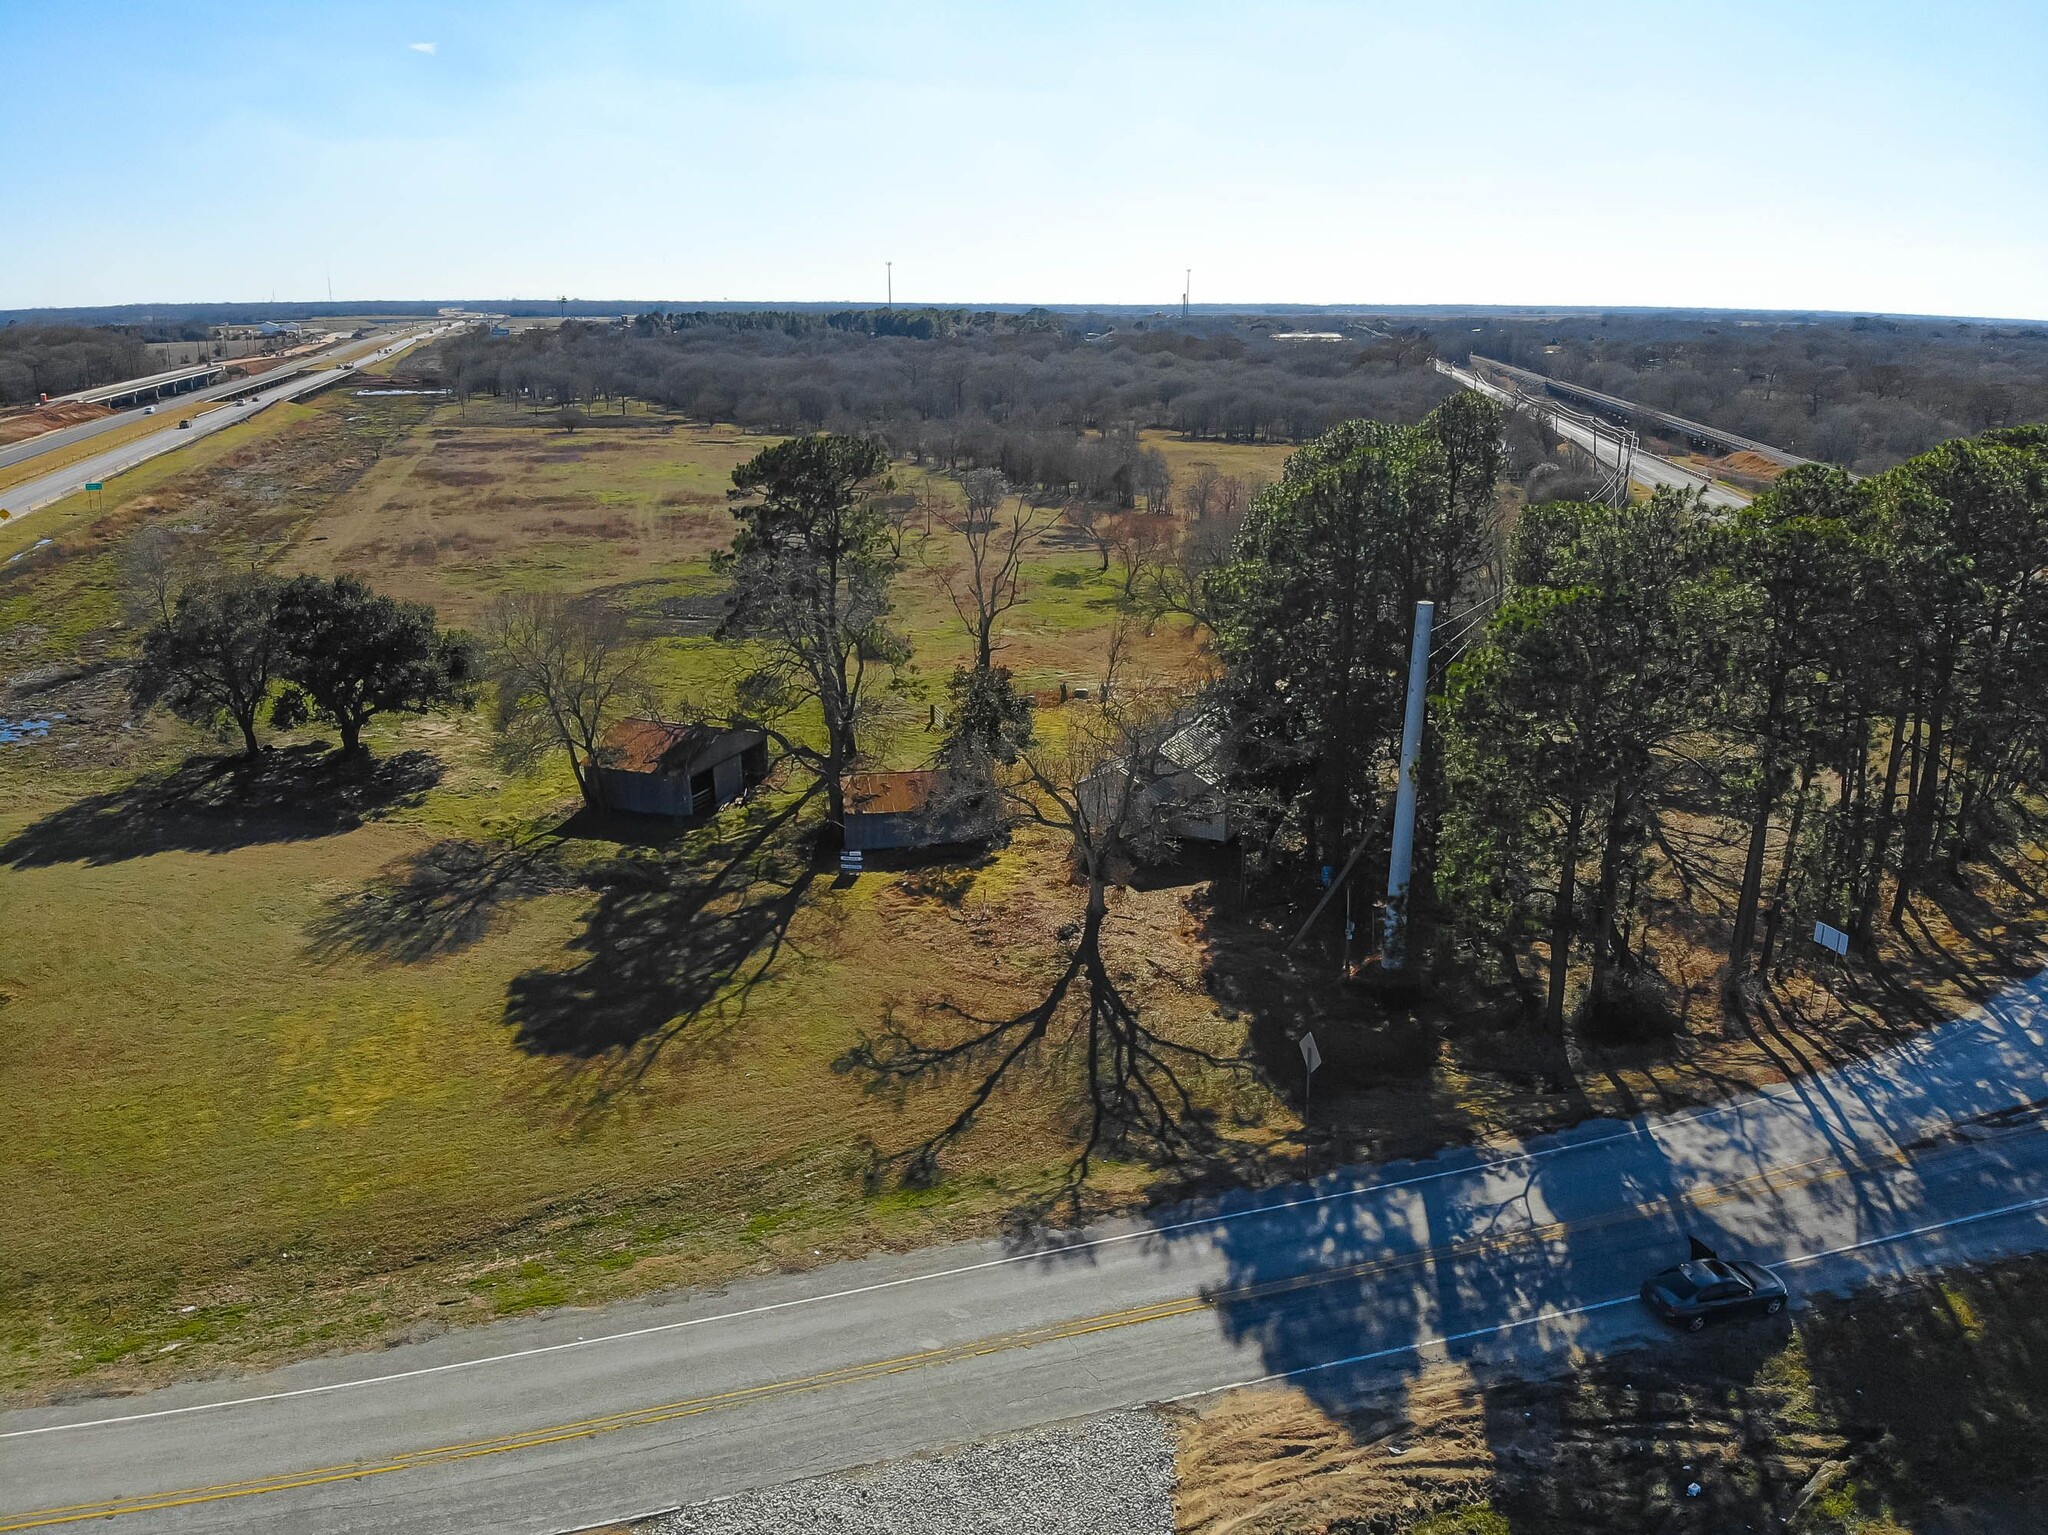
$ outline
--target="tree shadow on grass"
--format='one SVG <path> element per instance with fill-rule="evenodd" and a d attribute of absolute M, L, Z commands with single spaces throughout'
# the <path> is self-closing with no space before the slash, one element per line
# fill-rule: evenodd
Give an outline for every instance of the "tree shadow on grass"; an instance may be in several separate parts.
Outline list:
<path fill-rule="evenodd" d="M 1060 930 L 1069 947 L 1063 962 L 1028 1007 L 992 1014 L 946 995 L 929 999 L 902 1017 L 893 1010 L 832 1064 L 834 1071 L 860 1078 L 867 1090 L 900 1105 L 911 1090 L 957 1082 L 960 1100 L 952 1118 L 914 1145 L 876 1159 L 871 1178 L 891 1169 L 911 1188 L 926 1187 L 940 1177 L 939 1158 L 969 1132 L 999 1093 L 1028 1077 L 1035 1087 L 1058 1082 L 1075 1150 L 1060 1181 L 1012 1210 L 1011 1236 L 1060 1241 L 1034 1229 L 1060 1215 L 1075 1223 L 1088 1218 L 1088 1181 L 1099 1157 L 1145 1162 L 1163 1175 L 1173 1196 L 1242 1183 L 1258 1175 L 1264 1152 L 1218 1132 L 1227 1104 L 1243 1081 L 1248 1062 L 1165 1033 L 1114 969 L 1121 956 L 1103 949 L 1104 910 L 1098 908 Z"/>
<path fill-rule="evenodd" d="M 0 863 L 21 869 L 74 862 L 105 865 L 169 851 L 221 853 L 252 845 L 310 840 L 344 833 L 418 798 L 440 781 L 442 764 L 429 752 L 409 751 L 382 758 L 346 758 L 315 744 L 266 751 L 257 759 L 194 757 L 172 770 L 143 776 L 121 788 L 79 799 L 24 828 L 0 847 Z"/>
<path fill-rule="evenodd" d="M 504 1012 L 519 1048 L 531 1054 L 599 1065 L 591 1108 L 640 1080 L 668 1044 L 709 1013 L 729 1020 L 744 1013 L 748 997 L 774 965 L 787 942 L 788 929 L 818 868 L 798 822 L 812 795 L 791 800 L 754 803 L 686 836 L 673 848 L 629 851 L 589 877 L 600 893 L 574 946 L 589 957 L 567 970 L 532 970 L 511 982 Z"/>
<path fill-rule="evenodd" d="M 418 964 L 461 951 L 482 940 L 510 906 L 539 895 L 572 888 L 578 879 L 562 862 L 559 844 L 553 841 L 487 841 L 447 838 L 377 876 L 360 889 L 331 899 L 311 926 L 309 949 L 320 960 L 352 955 L 383 963 Z"/>

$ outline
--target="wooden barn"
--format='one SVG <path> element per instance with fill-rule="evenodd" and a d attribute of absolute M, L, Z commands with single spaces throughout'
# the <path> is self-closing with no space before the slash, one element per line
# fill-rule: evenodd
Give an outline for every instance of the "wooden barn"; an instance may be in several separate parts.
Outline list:
<path fill-rule="evenodd" d="M 844 846 L 850 850 L 912 849 L 977 841 L 993 835 L 1000 826 L 996 793 L 991 789 L 963 801 L 946 793 L 947 778 L 935 769 L 850 774 L 844 782 Z"/>
<path fill-rule="evenodd" d="M 617 721 L 601 738 L 598 763 L 593 767 L 599 803 L 608 810 L 692 820 L 705 818 L 765 778 L 769 767 L 766 740 L 761 731 L 721 729 L 699 724 L 674 725 L 641 717 Z"/>

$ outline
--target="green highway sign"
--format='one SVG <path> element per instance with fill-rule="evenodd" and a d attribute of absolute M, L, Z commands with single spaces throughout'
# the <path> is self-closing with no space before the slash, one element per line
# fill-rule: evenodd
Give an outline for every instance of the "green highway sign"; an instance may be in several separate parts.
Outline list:
<path fill-rule="evenodd" d="M 89 481 L 84 487 L 87 491 L 96 492 L 103 490 L 103 483 L 99 481 Z"/>

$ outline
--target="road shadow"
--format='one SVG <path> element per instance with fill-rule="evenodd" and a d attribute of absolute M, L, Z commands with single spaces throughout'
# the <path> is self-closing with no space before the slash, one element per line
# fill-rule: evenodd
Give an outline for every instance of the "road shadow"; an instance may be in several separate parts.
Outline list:
<path fill-rule="evenodd" d="M 222 853 L 253 845 L 311 840 L 345 833 L 400 806 L 417 802 L 442 776 L 442 763 L 430 753 L 412 750 L 385 757 L 343 757 L 319 743 L 266 751 L 253 761 L 237 757 L 195 756 L 174 769 L 145 775 L 120 788 L 79 799 L 22 829 L 0 848 L 0 864 L 24 869 L 67 863 L 105 865 L 171 851 Z"/>
<path fill-rule="evenodd" d="M 481 941 L 513 906 L 543 894 L 575 887 L 579 878 L 564 864 L 559 843 L 553 840 L 493 841 L 446 838 L 381 873 L 361 888 L 329 899 L 310 927 L 308 950 L 319 960 L 351 955 L 386 964 L 419 964 L 464 950 Z"/>
<path fill-rule="evenodd" d="M 2012 1201 L 2024 1140 L 1986 1142 L 1971 1120 L 2010 1104 L 2048 1067 L 2047 1010 L 2039 983 L 2009 990 L 1995 1007 L 1881 1057 L 1798 1078 L 1770 1092 L 1659 1120 L 1590 1121 L 1516 1149 L 1359 1169 L 1263 1197 L 1272 1209 L 1201 1228 L 1162 1224 L 1161 1253 L 1191 1241 L 1209 1245 L 1225 1261 L 1228 1277 L 1209 1292 L 1225 1336 L 1256 1350 L 1259 1373 L 1285 1376 L 1328 1412 L 1340 1413 L 1364 1390 L 1399 1392 L 1430 1356 L 1481 1369 L 1557 1369 L 1603 1316 L 1643 1334 L 1661 1333 L 1638 1317 L 1632 1292 L 1643 1277 L 1683 1258 L 1695 1236 L 1719 1252 L 1781 1261 L 1855 1234 L 1869 1249 L 1828 1246 L 1822 1268 L 1787 1268 L 1795 1290 L 1905 1274 L 1914 1258 L 1887 1239 L 1960 1212 L 1995 1209 Z M 1783 1339 L 1784 1318 L 1757 1325 Z"/>
<path fill-rule="evenodd" d="M 510 983 L 504 1014 L 519 1048 L 531 1054 L 606 1067 L 591 1085 L 598 1100 L 641 1077 L 668 1045 L 710 1013 L 729 1021 L 745 1012 L 749 994 L 769 973 L 786 944 L 789 926 L 817 870 L 803 817 L 813 796 L 749 802 L 666 847 L 629 850 L 584 875 L 599 893 L 571 947 L 588 956 L 567 970 L 530 970 Z"/>

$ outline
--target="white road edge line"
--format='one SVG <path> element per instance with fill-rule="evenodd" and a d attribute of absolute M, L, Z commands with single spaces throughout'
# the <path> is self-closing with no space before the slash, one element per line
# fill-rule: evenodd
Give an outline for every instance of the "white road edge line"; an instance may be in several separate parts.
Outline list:
<path fill-rule="evenodd" d="M 1382 1183 L 1359 1185 L 1097 1238 L 1063 1247 L 1005 1255 L 984 1261 L 727 1312 L 368 1377 L 178 1407 L 0 1432 L 0 1441 L 60 1432 L 107 1427 L 383 1385 L 753 1317 L 982 1272 L 1022 1263 L 1063 1258 L 1078 1253 L 1339 1201 L 1391 1192 L 1452 1177 L 1467 1176 L 1653 1134 L 1653 1125 L 1640 1119 L 1617 1131 Z M 1797 1086 L 1789 1081 L 1728 1102 L 1658 1119 L 1654 1128 L 1671 1128 L 1753 1110 L 1760 1099 L 1775 1102 L 1798 1095 Z M 1913 1049 L 1910 1043 L 1857 1064 L 1868 1067 Z M 2014 989 L 2038 987 L 2043 977 L 2037 976 Z"/>
<path fill-rule="evenodd" d="M 1477 1338 L 1496 1335 L 1544 1322 L 1564 1320 L 1634 1302 L 1638 1297 L 1632 1294 L 1452 1334 L 1421 1339 L 1375 1351 L 1202 1389 L 1159 1400 L 1152 1405 L 1172 1405 L 1230 1391 L 1258 1386 L 1351 1365 L 1367 1363 Z M 1786 1268 L 1988 1220 L 2048 1207 L 2048 1195 L 2033 1199 L 1785 1259 L 1770 1268 Z"/>
<path fill-rule="evenodd" d="M 1360 1186 L 1101 1237 L 1063 1247 L 1011 1254 L 979 1262 L 726 1312 L 370 1377 L 146 1412 L 1 1432 L 0 1440 L 73 1430 L 112 1426 L 386 1384 L 770 1314 L 784 1310 L 842 1300 L 1039 1260 L 1052 1260 L 1100 1248 L 1342 1200 L 1395 1191 L 1449 1177 L 1473 1174 L 1638 1137 L 1646 1132 L 1637 1127 L 1582 1141 L 1546 1147 L 1390 1182 Z M 1659 1122 L 1672 1126 L 1710 1117 L 1734 1105 L 1722 1105 Z"/>
<path fill-rule="evenodd" d="M 1330 1369 L 1392 1357 L 1399 1354 L 1500 1333 L 1548 1320 L 1562 1320 L 1618 1306 L 1638 1298 L 1630 1295 L 1447 1336 L 1425 1339 L 1365 1354 L 1153 1400 L 1140 1406 L 1164 1407 Z M 1932 1225 L 1784 1260 L 1774 1267 L 1788 1267 L 1859 1249 L 1905 1239 L 1954 1226 L 1986 1220 L 2048 1205 L 2048 1196 Z M 555 1535 L 578 1535 L 659 1517 L 694 1505 L 666 1504 L 659 1508 L 602 1519 L 560 1531 Z M 735 1494 L 709 1501 L 720 1502 L 745 1494 Z"/>

